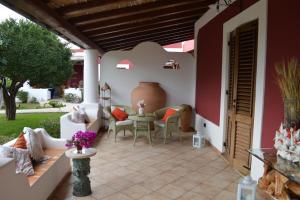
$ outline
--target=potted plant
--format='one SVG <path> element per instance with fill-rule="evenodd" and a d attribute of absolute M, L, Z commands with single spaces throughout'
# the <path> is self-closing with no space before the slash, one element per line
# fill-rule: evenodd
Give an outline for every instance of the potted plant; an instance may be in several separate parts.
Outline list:
<path fill-rule="evenodd" d="M 66 146 L 69 148 L 76 147 L 78 155 L 82 153 L 82 148 L 90 148 L 92 145 L 96 137 L 96 133 L 92 131 L 78 131 L 73 135 L 71 140 L 67 140 Z"/>
<path fill-rule="evenodd" d="M 284 106 L 284 126 L 289 129 L 292 128 L 299 128 L 300 122 L 300 66 L 298 61 L 295 57 L 290 59 L 286 61 L 288 62 L 283 61 L 275 65 L 276 70 L 277 74 L 277 82 L 281 92 L 282 98 L 283 96 Z"/>

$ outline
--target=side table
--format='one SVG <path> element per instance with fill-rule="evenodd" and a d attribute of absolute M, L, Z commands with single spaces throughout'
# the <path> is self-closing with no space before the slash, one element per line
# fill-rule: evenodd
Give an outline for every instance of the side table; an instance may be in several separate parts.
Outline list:
<path fill-rule="evenodd" d="M 149 140 L 149 143 L 152 145 L 151 131 L 150 124 L 152 122 L 155 120 L 155 116 L 153 114 L 149 113 L 148 113 L 144 115 L 131 115 L 127 118 L 133 120 L 135 123 L 134 140 L 134 146 L 139 132 L 146 132 Z"/>
<path fill-rule="evenodd" d="M 71 148 L 73 149 L 70 149 L 65 152 L 66 156 L 72 159 L 73 165 L 72 172 L 73 178 L 74 176 L 73 187 L 73 195 L 79 197 L 87 196 L 91 194 L 91 188 L 90 181 L 88 175 L 90 172 L 90 157 L 94 156 L 97 152 L 98 151 L 94 148 L 87 148 L 82 150 L 82 154 L 78 154 L 76 148 Z"/>

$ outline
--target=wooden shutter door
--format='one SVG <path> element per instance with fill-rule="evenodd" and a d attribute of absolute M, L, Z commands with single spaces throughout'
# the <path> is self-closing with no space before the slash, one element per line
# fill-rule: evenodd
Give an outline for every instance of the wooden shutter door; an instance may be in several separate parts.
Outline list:
<path fill-rule="evenodd" d="M 236 112 L 234 102 L 235 96 L 234 91 L 236 91 L 235 85 L 236 79 L 235 81 L 237 71 L 236 64 L 235 53 L 236 55 L 236 31 L 234 31 L 230 33 L 229 49 L 230 48 L 229 54 L 229 58 L 228 85 L 227 96 L 228 94 L 227 113 L 227 134 L 225 148 L 225 156 L 229 159 L 230 159 L 231 149 L 231 133 L 232 133 L 236 132 L 232 129 L 234 129 L 235 113 Z"/>
<path fill-rule="evenodd" d="M 249 153 L 246 151 L 251 148 L 252 140 L 253 117 L 255 90 L 256 65 L 257 39 L 257 28 L 258 24 L 257 20 L 238 27 L 235 32 L 235 36 L 234 57 L 232 62 L 234 66 L 232 70 L 233 84 L 229 78 L 229 85 L 232 84 L 231 89 L 233 90 L 228 92 L 229 100 L 228 111 L 228 134 L 230 138 L 230 146 L 229 155 L 233 165 L 237 169 L 243 174 L 247 174 L 251 164 Z"/>

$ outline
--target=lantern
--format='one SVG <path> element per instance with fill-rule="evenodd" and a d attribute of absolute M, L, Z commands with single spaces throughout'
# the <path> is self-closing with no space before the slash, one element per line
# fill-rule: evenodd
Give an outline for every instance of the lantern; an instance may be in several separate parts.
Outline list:
<path fill-rule="evenodd" d="M 238 187 L 237 200 L 255 200 L 256 196 L 256 186 L 257 182 L 253 180 L 250 176 L 246 176 L 246 177 L 242 179 L 238 185 Z"/>
<path fill-rule="evenodd" d="M 197 132 L 197 133 L 193 135 L 193 147 L 196 148 L 201 148 L 205 146 L 205 136 L 199 132 Z"/>

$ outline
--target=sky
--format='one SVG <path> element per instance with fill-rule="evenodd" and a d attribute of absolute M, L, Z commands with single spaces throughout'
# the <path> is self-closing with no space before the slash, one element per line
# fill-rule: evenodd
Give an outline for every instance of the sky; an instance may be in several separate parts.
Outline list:
<path fill-rule="evenodd" d="M 6 7 L 1 4 L 0 5 L 0 22 L 1 22 L 9 18 L 20 19 L 26 19 L 26 18 L 10 9 Z M 71 44 L 69 44 L 69 47 L 73 49 L 80 48 L 75 45 Z M 59 37 L 61 41 L 67 42 L 65 41 L 67 40 L 63 40 L 65 39 Z"/>

